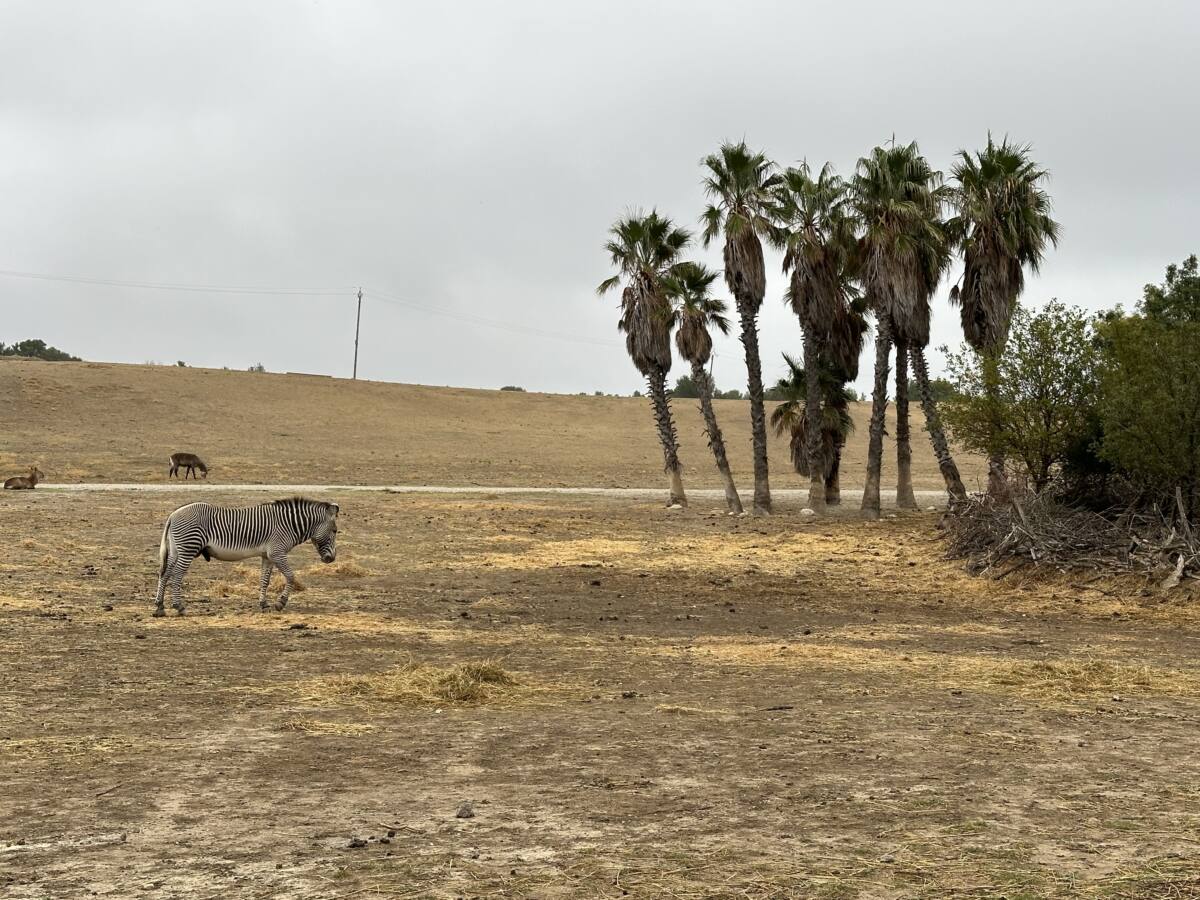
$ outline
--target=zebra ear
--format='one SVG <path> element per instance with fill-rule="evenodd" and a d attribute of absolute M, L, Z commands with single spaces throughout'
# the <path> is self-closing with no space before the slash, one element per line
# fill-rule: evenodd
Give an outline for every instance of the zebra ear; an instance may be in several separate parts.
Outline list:
<path fill-rule="evenodd" d="M 329 503 L 328 505 L 332 515 L 336 517 L 340 513 L 340 508 L 339 504 L 335 503 Z"/>

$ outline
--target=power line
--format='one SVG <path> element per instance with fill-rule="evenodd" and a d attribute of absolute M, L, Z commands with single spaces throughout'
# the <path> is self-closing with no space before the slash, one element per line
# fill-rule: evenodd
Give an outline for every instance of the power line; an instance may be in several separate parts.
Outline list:
<path fill-rule="evenodd" d="M 586 337 L 581 335 L 554 331 L 533 326 L 528 326 L 440 308 L 397 297 L 369 287 L 366 292 L 366 297 L 372 297 L 385 303 L 418 310 L 434 315 L 438 315 L 472 324 L 481 325 L 524 335 L 549 338 L 606 347 L 623 347 L 619 342 Z"/>
<path fill-rule="evenodd" d="M 354 291 L 352 287 L 336 289 L 302 289 L 220 285 L 199 285 L 175 283 L 131 281 L 114 279 L 102 279 L 82 276 L 62 275 L 6 270 L 0 270 L 0 276 L 59 282 L 135 288 L 141 289 L 215 293 L 272 295 L 331 296 L 341 296 Z"/>
<path fill-rule="evenodd" d="M 354 296 L 355 288 L 327 289 L 288 288 L 223 285 L 203 285 L 168 282 L 152 282 L 8 270 L 0 270 L 0 276 L 57 282 L 154 290 L 226 294 L 289 296 Z M 359 288 L 357 292 L 356 339 L 355 355 L 357 360 L 358 329 L 357 323 L 361 315 L 361 302 L 364 296 L 398 307 L 411 309 L 475 325 L 493 328 L 521 335 L 566 341 L 604 347 L 622 347 L 620 342 L 555 331 L 446 309 L 400 297 L 380 290 Z"/>

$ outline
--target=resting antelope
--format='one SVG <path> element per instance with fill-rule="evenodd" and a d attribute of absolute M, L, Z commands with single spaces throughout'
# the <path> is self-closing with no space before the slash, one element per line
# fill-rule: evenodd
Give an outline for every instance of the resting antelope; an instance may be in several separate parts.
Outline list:
<path fill-rule="evenodd" d="M 4 489 L 17 490 L 29 490 L 34 489 L 37 485 L 45 476 L 43 472 L 36 465 L 30 467 L 28 476 L 15 476 L 7 479 L 3 484 Z"/>

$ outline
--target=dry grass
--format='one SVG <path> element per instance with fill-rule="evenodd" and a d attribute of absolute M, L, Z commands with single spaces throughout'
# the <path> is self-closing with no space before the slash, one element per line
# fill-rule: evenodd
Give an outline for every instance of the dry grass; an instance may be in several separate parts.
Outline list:
<path fill-rule="evenodd" d="M 409 662 L 387 672 L 362 675 L 338 675 L 307 682 L 303 687 L 305 700 L 327 703 L 351 702 L 416 706 L 441 705 L 458 706 L 476 706 L 511 698 L 523 687 L 517 678 L 491 659 L 477 662 L 467 662 L 444 668 Z"/>
<path fill-rule="evenodd" d="M 841 673 L 868 673 L 899 683 L 914 682 L 949 690 L 975 690 L 1061 703 L 1124 696 L 1200 697 L 1200 673 L 1194 670 L 1128 665 L 1093 657 L 1067 657 L 1062 659 L 1017 661 L 994 659 L 966 653 L 931 653 L 894 647 L 876 648 L 849 644 L 737 640 L 704 640 L 685 648 L 652 646 L 637 649 L 654 654 L 685 655 L 696 661 L 747 666 L 768 666 L 811 670 L 817 677 L 824 671 L 832 678 Z"/>
<path fill-rule="evenodd" d="M 352 559 L 344 559 L 328 564 L 323 564 L 311 567 L 305 570 L 306 576 L 325 577 L 337 576 L 349 578 L 363 578 L 375 573 Z"/>
<path fill-rule="evenodd" d="M 1069 698 L 1092 698 L 1105 695 L 1139 696 L 1144 695 L 1196 696 L 1200 691 L 1196 676 L 1190 673 L 1114 663 L 1095 658 L 1080 658 L 1057 661 L 1006 664 L 993 678 L 996 685 L 1016 687 L 1024 696 L 1054 699 Z"/>
<path fill-rule="evenodd" d="M 6 383 L 6 403 L 0 406 L 0 470 L 14 475 L 36 458 L 54 473 L 52 481 L 166 481 L 168 454 L 184 446 L 196 450 L 210 466 L 209 484 L 247 482 L 417 484 L 594 485 L 624 487 L 664 486 L 660 451 L 647 402 L 642 398 L 589 397 L 431 387 L 192 368 L 49 362 L 0 359 L 0 378 Z M 675 404 L 688 486 L 720 487 L 696 402 Z M 752 472 L 748 402 L 716 401 L 734 473 Z M 853 404 L 851 413 L 858 423 L 845 450 L 842 470 L 847 488 L 865 469 L 870 404 Z M 944 485 L 927 440 L 913 438 L 913 477 L 917 489 L 939 489 Z M 786 441 L 770 439 L 771 472 L 791 473 Z M 979 485 L 984 469 L 977 458 L 961 455 L 957 458 L 969 487 Z M 263 429 L 257 410 L 274 409 L 277 422 L 304 422 L 303 429 L 280 424 Z M 884 484 L 894 484 L 894 454 L 884 454 Z M 922 414 L 914 407 L 913 433 L 922 435 Z M 232 393 L 247 400 L 234 408 L 224 401 Z M 163 403 L 176 412 L 167 423 L 162 420 Z M 894 434 L 894 408 L 888 408 L 888 432 Z"/>
<path fill-rule="evenodd" d="M 357 736 L 370 733 L 376 730 L 376 726 L 364 723 L 344 723 L 303 718 L 291 720 L 280 724 L 280 730 L 315 735 Z"/>

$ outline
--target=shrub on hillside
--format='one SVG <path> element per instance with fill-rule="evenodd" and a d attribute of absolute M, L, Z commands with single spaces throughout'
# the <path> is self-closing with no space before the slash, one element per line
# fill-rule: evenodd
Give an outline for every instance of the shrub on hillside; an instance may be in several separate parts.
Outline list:
<path fill-rule="evenodd" d="M 501 391 L 514 392 L 525 392 L 525 389 L 523 387 L 512 385 L 507 385 L 500 388 Z"/>

